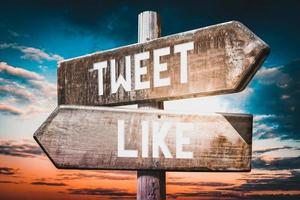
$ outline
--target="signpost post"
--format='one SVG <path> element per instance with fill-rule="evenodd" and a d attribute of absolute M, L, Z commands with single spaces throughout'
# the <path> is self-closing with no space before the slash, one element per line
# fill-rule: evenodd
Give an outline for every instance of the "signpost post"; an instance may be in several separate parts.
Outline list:
<path fill-rule="evenodd" d="M 166 174 L 164 170 L 137 170 L 137 200 L 150 199 L 162 199 L 162 200 L 166 199 Z M 156 12 L 150 11 L 146 11 L 139 14 L 138 19 L 138 42 L 141 43 L 149 41 L 161 37 L 161 29 L 160 16 Z M 157 101 L 153 100 L 145 103 L 138 104 L 138 107 L 142 109 L 164 109 L 164 103 L 161 101 Z"/>
<path fill-rule="evenodd" d="M 86 169 L 104 169 L 137 170 L 137 199 L 166 199 L 165 171 L 191 171 L 238 172 L 251 170 L 252 129 L 253 119 L 252 115 L 240 114 L 197 114 L 172 112 L 163 110 L 163 101 L 167 100 L 238 92 L 245 88 L 248 83 L 265 59 L 269 52 L 269 47 L 242 24 L 234 21 L 160 38 L 160 25 L 159 16 L 154 12 L 149 11 L 139 14 L 139 43 L 115 49 L 63 61 L 58 69 L 58 107 L 48 118 L 35 133 L 34 137 L 57 168 Z M 123 105 L 137 103 L 140 109 L 123 109 L 103 106 Z"/>

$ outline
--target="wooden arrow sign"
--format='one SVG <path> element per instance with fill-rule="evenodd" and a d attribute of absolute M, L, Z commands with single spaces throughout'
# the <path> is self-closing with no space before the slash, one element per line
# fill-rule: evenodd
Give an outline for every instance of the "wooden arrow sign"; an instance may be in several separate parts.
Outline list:
<path fill-rule="evenodd" d="M 73 106 L 59 106 L 41 126 L 34 135 L 35 140 L 39 143 L 56 167 L 61 168 L 84 169 L 122 169 L 126 170 L 147 169 L 155 169 L 179 171 L 249 171 L 251 158 L 252 116 L 237 114 L 205 114 L 199 115 L 183 113 L 178 113 L 156 110 L 136 110 L 99 107 Z"/>
<path fill-rule="evenodd" d="M 240 22 L 234 21 L 156 39 L 145 43 L 135 44 L 119 48 L 92 54 L 68 60 L 61 62 L 58 71 L 58 104 L 87 105 L 118 105 L 136 103 L 157 100 L 161 101 L 166 100 L 230 93 L 242 91 L 263 62 L 269 52 L 268 46 Z"/>

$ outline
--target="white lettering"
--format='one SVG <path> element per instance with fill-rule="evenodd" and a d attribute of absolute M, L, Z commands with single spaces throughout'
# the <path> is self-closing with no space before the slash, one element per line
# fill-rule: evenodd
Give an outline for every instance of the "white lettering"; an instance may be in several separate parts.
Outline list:
<path fill-rule="evenodd" d="M 161 149 L 162 153 L 163 153 L 165 158 L 172 158 L 172 156 L 164 140 L 168 132 L 171 127 L 172 123 L 170 122 L 164 122 L 159 130 L 159 122 L 153 122 L 153 133 L 152 131 L 153 137 L 153 155 L 151 155 L 155 158 L 159 158 L 159 149 Z"/>
<path fill-rule="evenodd" d="M 187 83 L 188 79 L 188 74 L 187 57 L 187 51 L 195 49 L 194 48 L 194 42 L 187 42 L 189 43 L 185 43 L 179 44 L 174 46 L 174 53 L 180 53 L 180 82 L 183 83 Z"/>
<path fill-rule="evenodd" d="M 153 81 L 154 87 L 158 87 L 171 85 L 170 84 L 170 77 L 161 79 L 160 76 L 160 72 L 162 71 L 166 71 L 167 69 L 167 63 L 160 63 L 160 57 L 162 56 L 169 55 L 170 53 L 170 47 L 166 47 L 166 48 L 157 49 L 153 51 L 153 66 L 154 64 Z"/>
<path fill-rule="evenodd" d="M 165 56 L 170 55 L 170 46 L 162 48 L 156 49 L 153 50 L 153 58 L 151 58 L 153 62 L 153 71 L 147 76 L 149 80 L 144 80 L 143 75 L 145 78 L 148 72 L 146 62 L 150 57 L 150 52 L 148 51 L 134 54 L 134 60 L 132 64 L 131 60 L 131 56 L 125 56 L 125 74 L 120 73 L 116 76 L 116 59 L 110 59 L 110 80 L 111 94 L 117 93 L 119 88 L 122 86 L 125 91 L 130 92 L 131 90 L 135 90 L 150 89 L 150 81 L 153 81 L 153 87 L 160 87 L 167 86 L 171 85 L 171 79 L 174 75 L 174 74 L 161 78 L 161 73 L 168 71 L 168 63 L 166 62 L 161 63 L 160 61 L 161 57 Z M 180 83 L 188 83 L 188 51 L 193 50 L 194 48 L 194 42 L 188 42 L 186 43 L 178 44 L 174 46 L 174 53 L 180 53 L 180 64 L 179 69 Z M 95 63 L 94 62 L 93 69 L 98 71 L 98 96 L 103 95 L 104 85 L 103 75 L 108 64 L 108 61 L 104 61 Z M 133 68 L 134 70 L 133 76 L 131 75 Z M 134 78 L 134 85 L 131 83 Z M 173 65 L 172 65 L 172 67 L 178 67 Z M 173 70 L 176 72 L 179 70 Z"/>
<path fill-rule="evenodd" d="M 93 65 L 93 69 L 98 71 L 98 93 L 99 97 L 101 95 L 103 95 L 103 68 L 104 70 L 107 66 L 107 61 L 103 61 L 103 62 L 94 63 Z"/>
<path fill-rule="evenodd" d="M 137 150 L 125 150 L 125 133 L 124 128 L 125 130 L 124 120 L 118 120 L 118 157 L 137 157 L 138 153 Z"/>
<path fill-rule="evenodd" d="M 192 123 L 177 123 L 176 126 L 176 158 L 181 158 L 186 159 L 193 158 L 193 152 L 184 152 L 183 149 L 183 145 L 186 144 L 190 144 L 190 142 L 189 138 L 185 137 L 183 137 L 183 131 L 193 131 L 194 127 Z"/>
<path fill-rule="evenodd" d="M 117 92 L 118 88 L 122 85 L 125 91 L 131 91 L 131 63 L 130 56 L 126 56 L 125 59 L 125 63 L 126 79 L 120 74 L 116 82 L 116 72 L 115 59 L 113 59 L 110 61 L 111 73 L 111 92 L 112 94 Z"/>
<path fill-rule="evenodd" d="M 175 148 L 174 148 L 176 152 L 174 152 L 176 158 L 183 159 L 193 159 L 193 152 L 189 151 L 183 151 L 183 145 L 190 145 L 190 138 L 182 136 L 184 132 L 189 132 L 189 133 L 193 132 L 194 128 L 194 124 L 190 123 L 178 122 L 173 124 L 172 122 L 164 122 L 154 121 L 152 123 L 152 158 L 160 158 L 160 150 L 165 158 L 173 158 L 173 157 L 165 141 L 166 136 L 170 131 L 172 126 L 175 126 L 175 135 L 176 133 L 175 142 Z M 130 157 L 134 158 L 138 157 L 140 151 L 142 158 L 149 158 L 149 146 L 151 146 L 149 143 L 149 138 L 150 122 L 142 120 L 141 125 L 141 150 L 126 150 L 125 147 L 125 124 L 124 120 L 118 120 L 118 150 L 117 157 Z M 130 139 L 136 139 L 135 137 Z"/>
<path fill-rule="evenodd" d="M 141 81 L 141 75 L 143 75 L 147 74 L 147 66 L 141 67 L 141 61 L 144 60 L 149 59 L 149 52 L 147 51 L 145 52 L 139 53 L 134 55 L 135 61 L 135 89 L 137 90 L 150 88 L 150 82 L 148 81 Z"/>

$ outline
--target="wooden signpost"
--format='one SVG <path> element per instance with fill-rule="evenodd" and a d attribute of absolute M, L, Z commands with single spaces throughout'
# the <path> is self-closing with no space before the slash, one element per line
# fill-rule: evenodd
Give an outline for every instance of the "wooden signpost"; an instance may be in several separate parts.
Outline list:
<path fill-rule="evenodd" d="M 182 113 L 159 110 L 163 108 L 163 101 L 176 99 L 238 92 L 245 88 L 248 83 L 265 59 L 269 52 L 269 46 L 239 22 L 234 21 L 160 38 L 160 29 L 159 16 L 154 12 L 149 11 L 139 14 L 139 39 L 140 43 L 67 60 L 61 62 L 58 71 L 58 107 L 41 126 L 33 136 L 57 168 L 138 170 L 138 180 L 137 199 L 165 199 L 165 171 L 213 171 L 217 172 L 234 171 L 251 171 L 252 129 L 253 119 L 252 115 L 240 114 L 198 114 Z M 124 105 L 138 103 L 138 107 L 147 109 L 125 109 L 101 106 Z"/>

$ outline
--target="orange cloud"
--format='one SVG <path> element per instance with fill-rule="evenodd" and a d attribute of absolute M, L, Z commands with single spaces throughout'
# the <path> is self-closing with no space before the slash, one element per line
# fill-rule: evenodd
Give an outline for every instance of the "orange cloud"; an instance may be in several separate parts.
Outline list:
<path fill-rule="evenodd" d="M 24 113 L 23 112 L 22 110 L 10 105 L 0 104 L 0 111 L 5 112 L 16 115 L 20 115 Z"/>

